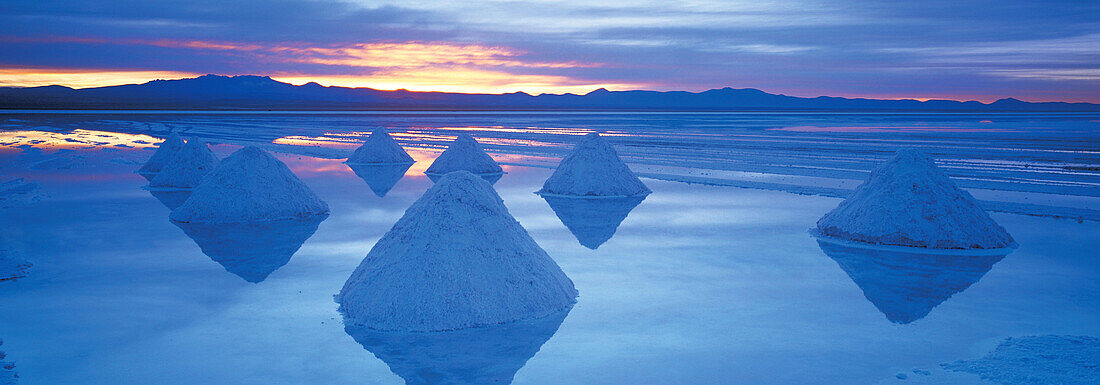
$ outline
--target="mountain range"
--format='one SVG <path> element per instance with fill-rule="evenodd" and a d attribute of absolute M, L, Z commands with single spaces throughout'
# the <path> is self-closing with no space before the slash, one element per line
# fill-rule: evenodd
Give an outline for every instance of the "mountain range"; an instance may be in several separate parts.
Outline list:
<path fill-rule="evenodd" d="M 137 84 L 77 89 L 61 86 L 23 87 L 0 87 L 0 109 L 119 109 L 286 110 L 602 110 L 722 111 L 994 111 L 1100 111 L 1100 104 L 1055 102 L 1032 103 L 1009 98 L 987 103 L 974 101 L 934 100 L 921 101 L 909 99 L 895 100 L 831 97 L 804 98 L 769 93 L 756 89 L 721 88 L 700 92 L 672 91 L 611 91 L 600 89 L 584 94 L 548 94 L 532 95 L 521 92 L 502 94 L 478 94 L 397 90 L 392 91 L 320 85 L 314 82 L 298 85 L 280 82 L 265 76 L 240 75 L 236 76 L 205 75 L 199 77 L 174 80 L 158 80 Z"/>

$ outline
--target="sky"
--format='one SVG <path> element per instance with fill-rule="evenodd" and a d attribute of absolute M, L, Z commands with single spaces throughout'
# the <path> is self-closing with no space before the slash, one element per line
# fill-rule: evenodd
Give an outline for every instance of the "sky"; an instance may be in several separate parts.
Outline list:
<path fill-rule="evenodd" d="M 263 75 L 299 85 L 313 80 L 324 85 L 466 92 L 584 93 L 598 88 L 701 91 L 721 87 L 752 88 L 789 95 L 972 100 L 991 101 L 1009 96 L 1031 101 L 1100 101 L 1100 1 L 964 0 L 885 1 L 735 0 L 496 1 L 248 0 L 6 0 L 0 4 L 0 86 L 65 85 L 78 88 L 207 75 Z"/>

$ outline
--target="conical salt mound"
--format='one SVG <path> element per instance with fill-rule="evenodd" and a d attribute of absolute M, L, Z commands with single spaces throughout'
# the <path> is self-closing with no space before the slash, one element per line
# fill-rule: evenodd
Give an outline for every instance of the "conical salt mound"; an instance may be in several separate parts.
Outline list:
<path fill-rule="evenodd" d="M 385 128 L 377 128 L 372 133 L 359 148 L 358 147 L 345 163 L 352 164 L 396 164 L 415 163 L 414 159 L 393 139 Z"/>
<path fill-rule="evenodd" d="M 305 218 L 327 213 L 329 207 L 315 195 L 285 164 L 266 152 L 256 147 L 246 147 L 223 159 L 193 192 L 183 204 L 172 211 L 169 219 L 180 222 L 235 223 Z"/>
<path fill-rule="evenodd" d="M 384 197 L 404 176 L 406 172 L 412 165 L 412 163 L 398 164 L 361 164 L 349 163 L 348 165 L 356 175 L 365 181 L 370 189 L 379 197 Z"/>
<path fill-rule="evenodd" d="M 917 249 L 902 251 L 861 247 L 856 244 L 842 244 L 819 239 L 821 250 L 842 268 L 863 292 L 865 297 L 892 322 L 902 324 L 910 323 L 925 317 L 936 307 L 954 295 L 963 291 L 980 280 L 997 262 L 1003 259 L 1006 254 L 998 252 L 997 254 L 953 255 L 922 253 Z"/>
<path fill-rule="evenodd" d="M 32 265 L 31 263 L 12 255 L 8 252 L 0 248 L 0 281 L 12 280 L 25 277 L 27 275 L 27 271 Z"/>
<path fill-rule="evenodd" d="M 437 174 L 441 175 L 456 171 L 464 170 L 476 174 L 493 174 L 502 173 L 503 169 L 485 152 L 473 137 L 468 134 L 460 134 L 439 157 L 438 156 L 424 173 L 429 174 Z"/>
<path fill-rule="evenodd" d="M 179 227 L 201 248 L 202 252 L 230 272 L 249 282 L 256 283 L 262 282 L 272 273 L 287 263 L 308 238 L 312 236 L 320 223 L 328 216 L 322 215 L 302 220 L 273 221 L 256 223 L 237 223 L 221 224 L 172 222 Z"/>
<path fill-rule="evenodd" d="M 577 239 L 581 245 L 594 250 L 612 238 L 619 226 L 626 218 L 630 212 L 644 200 L 646 196 L 588 199 L 550 195 L 542 196 L 561 221 Z"/>
<path fill-rule="evenodd" d="M 546 180 L 542 189 L 537 193 L 576 196 L 633 196 L 646 195 L 651 192 L 634 174 L 620 158 L 612 146 L 595 133 L 589 133 L 579 142 L 571 154 L 563 159 L 553 174 Z"/>
<path fill-rule="evenodd" d="M 191 189 L 199 185 L 205 176 L 211 172 L 218 164 L 218 158 L 210 150 L 205 142 L 196 138 L 191 138 L 169 161 L 155 177 L 150 181 L 149 188 L 160 190 L 178 190 Z"/>
<path fill-rule="evenodd" d="M 571 306 L 577 294 L 572 282 L 559 267 L 512 216 L 488 182 L 466 171 L 447 174 L 410 207 L 392 229 L 379 240 L 347 281 L 336 299 L 347 323 L 377 330 L 404 331 L 441 331 L 498 324 L 546 316 Z"/>
<path fill-rule="evenodd" d="M 183 139 L 176 133 L 172 132 L 158 147 L 154 154 L 151 157 L 137 172 L 143 174 L 152 174 L 159 173 L 175 155 L 184 145 Z"/>
<path fill-rule="evenodd" d="M 814 232 L 820 235 L 867 243 L 943 249 L 987 249 L 1016 246 L 1013 238 L 980 207 L 969 193 L 957 187 L 934 163 L 932 159 L 915 149 L 901 149 L 890 160 L 873 171 L 868 179 L 835 209 L 820 219 Z"/>
<path fill-rule="evenodd" d="M 432 333 L 377 331 L 352 325 L 345 326 L 345 331 L 368 350 L 388 365 L 391 371 L 405 380 L 409 385 L 430 384 L 438 385 L 497 384 L 505 385 L 511 383 L 515 375 L 557 331 L 569 312 L 568 308 L 545 317 L 500 325 Z"/>

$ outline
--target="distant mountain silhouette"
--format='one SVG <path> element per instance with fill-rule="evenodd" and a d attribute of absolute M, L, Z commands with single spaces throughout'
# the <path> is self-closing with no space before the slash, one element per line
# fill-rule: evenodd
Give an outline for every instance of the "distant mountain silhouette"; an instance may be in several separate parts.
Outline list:
<path fill-rule="evenodd" d="M 172 80 L 156 80 L 141 84 L 78 89 L 61 86 L 26 87 L 0 87 L 0 109 L 191 109 L 250 110 L 280 109 L 285 110 L 656 110 L 679 111 L 762 110 L 869 110 L 936 111 L 1100 111 L 1100 104 L 1054 102 L 1032 103 L 1010 98 L 987 104 L 975 101 L 932 100 L 924 101 L 826 97 L 806 98 L 772 94 L 756 89 L 721 88 L 696 93 L 683 91 L 610 91 L 601 88 L 584 95 L 568 94 L 550 94 L 532 95 L 521 92 L 502 94 L 473 94 L 440 92 L 384 91 L 367 88 L 327 87 L 313 82 L 298 86 L 277 81 L 265 76 L 233 76 L 206 75 L 195 78 Z"/>

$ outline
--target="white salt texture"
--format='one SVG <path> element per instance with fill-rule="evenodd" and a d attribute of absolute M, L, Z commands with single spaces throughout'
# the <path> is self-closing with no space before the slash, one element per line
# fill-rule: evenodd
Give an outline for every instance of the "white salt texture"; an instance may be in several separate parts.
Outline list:
<path fill-rule="evenodd" d="M 138 170 L 138 173 L 145 174 L 154 174 L 160 172 L 161 170 L 175 154 L 178 151 L 183 147 L 184 143 L 183 139 L 176 133 L 172 132 L 158 147 L 157 149 L 147 162 Z"/>
<path fill-rule="evenodd" d="M 173 210 L 170 216 L 171 220 L 183 222 L 222 223 L 236 223 L 306 218 L 327 213 L 329 209 L 326 203 L 319 199 L 285 164 L 266 152 L 256 147 L 245 147 L 222 160 L 218 165 L 191 194 L 183 204 Z"/>
<path fill-rule="evenodd" d="M 651 192 L 637 177 L 620 158 L 612 146 L 596 133 L 589 133 L 579 142 L 571 154 L 564 158 L 555 171 L 545 182 L 538 194 L 547 194 L 577 196 L 644 196 Z"/>
<path fill-rule="evenodd" d="M 379 240 L 347 281 L 336 298 L 347 324 L 378 330 L 403 331 L 440 331 L 499 324 L 542 317 L 571 306 L 577 294 L 572 282 L 560 268 L 513 217 L 488 182 L 466 171 L 446 175 L 410 207 L 392 229 Z"/>
<path fill-rule="evenodd" d="M 400 164 L 413 163 L 414 159 L 393 139 L 385 128 L 376 128 L 360 147 L 356 149 L 352 155 L 347 159 L 346 163 L 353 164 Z"/>
<path fill-rule="evenodd" d="M 460 134 L 439 157 L 438 156 L 424 173 L 429 174 L 437 174 L 441 175 L 456 171 L 463 170 L 476 174 L 495 174 L 502 173 L 503 169 L 485 152 L 473 137 L 468 134 Z"/>
<path fill-rule="evenodd" d="M 836 208 L 820 219 L 814 232 L 819 235 L 873 244 L 905 246 L 941 249 L 990 249 L 1016 246 L 1013 238 L 982 209 L 968 192 L 957 187 L 935 164 L 932 160 L 917 149 L 901 149 L 891 159 L 871 172 L 870 177 Z"/>
<path fill-rule="evenodd" d="M 218 158 L 210 150 L 205 142 L 196 138 L 191 138 L 169 161 L 150 182 L 149 188 L 160 190 L 182 190 L 191 189 L 199 185 L 205 176 L 211 172 L 218 165 Z"/>

